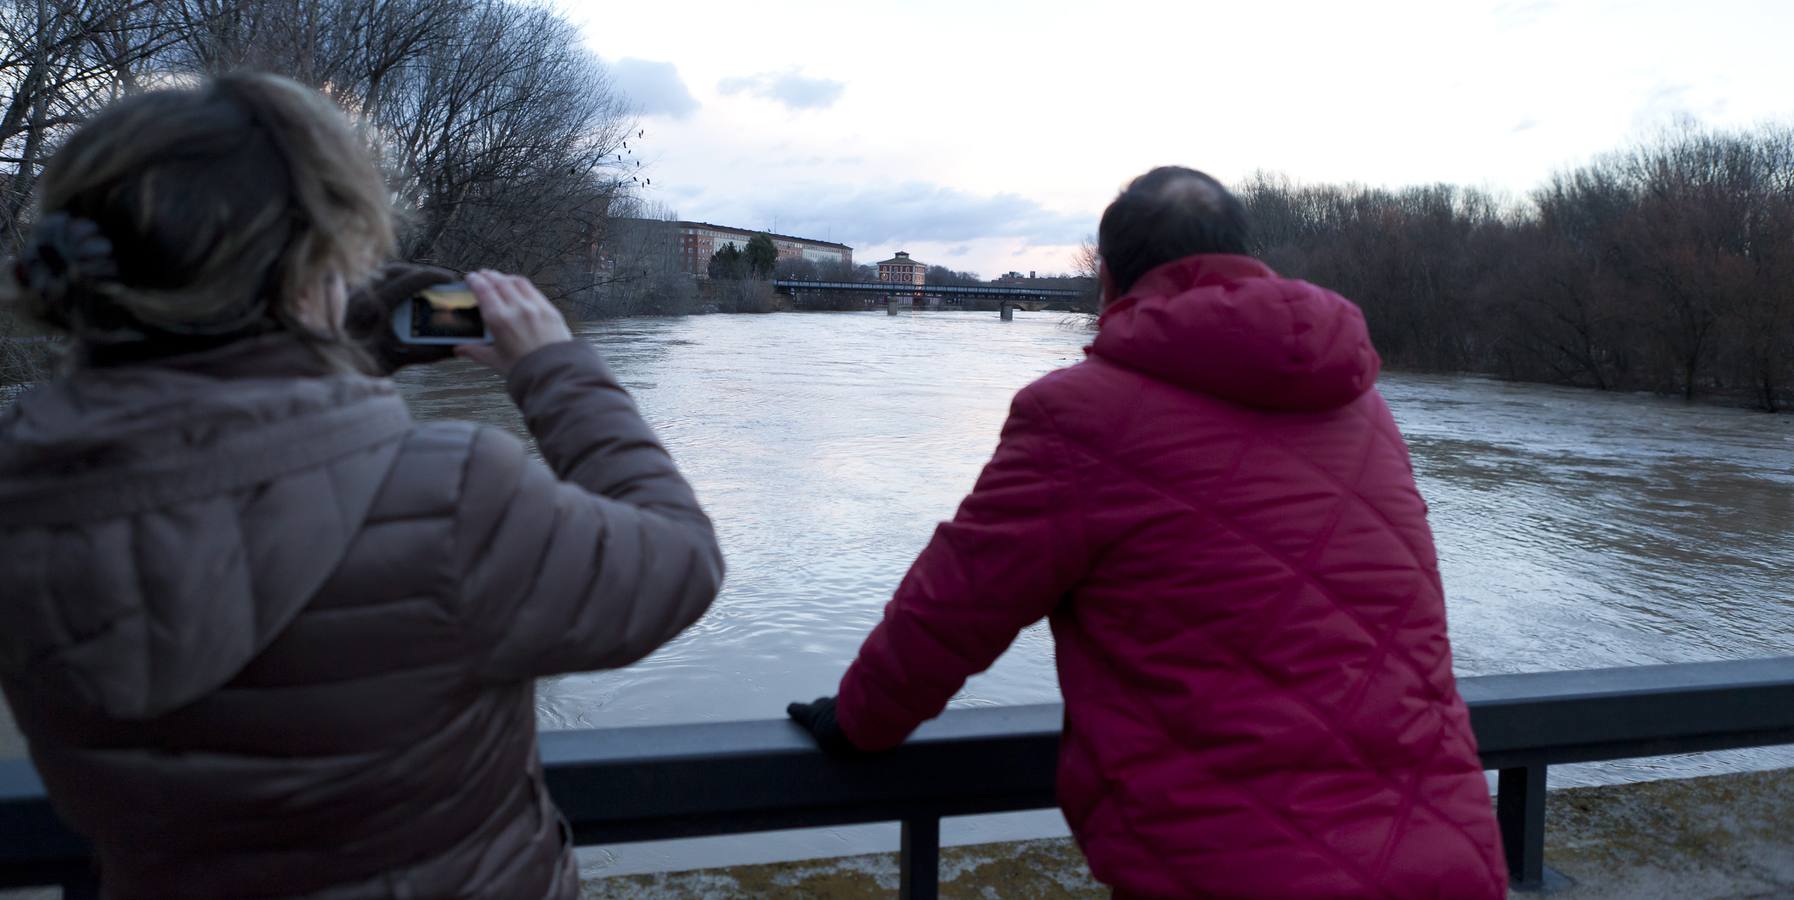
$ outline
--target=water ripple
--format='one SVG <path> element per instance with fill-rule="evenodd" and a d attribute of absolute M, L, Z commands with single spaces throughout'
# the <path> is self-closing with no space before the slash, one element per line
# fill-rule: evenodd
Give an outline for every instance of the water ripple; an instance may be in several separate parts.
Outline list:
<path fill-rule="evenodd" d="M 697 317 L 592 325 L 581 334 L 604 351 L 695 485 L 717 523 L 730 565 L 729 582 L 711 613 L 680 639 L 628 670 L 572 676 L 544 684 L 539 701 L 544 727 L 583 727 L 778 716 L 787 701 L 831 693 L 895 585 L 940 520 L 948 518 L 990 454 L 1013 392 L 1036 377 L 1078 359 L 1089 335 L 1058 328 L 1057 317 L 938 313 L 893 317 L 874 314 Z M 1794 653 L 1794 432 L 1794 419 L 1629 396 L 1465 378 L 1386 375 L 1382 388 L 1407 436 L 1438 540 L 1459 673 L 1467 675 Z M 457 365 L 406 373 L 403 388 L 421 416 L 471 418 L 523 434 L 521 421 L 492 376 Z M 971 679 L 955 706 L 1052 701 L 1057 695 L 1050 634 L 1038 626 L 1024 633 L 993 669 Z M 1680 758 L 1660 763 L 1671 774 L 1760 765 L 1781 751 Z M 1554 784 L 1636 777 L 1641 763 L 1566 769 Z"/>

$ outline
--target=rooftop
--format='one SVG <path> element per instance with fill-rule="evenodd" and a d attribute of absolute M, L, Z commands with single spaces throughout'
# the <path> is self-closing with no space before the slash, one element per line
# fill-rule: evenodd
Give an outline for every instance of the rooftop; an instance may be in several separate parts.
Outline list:
<path fill-rule="evenodd" d="M 839 248 L 845 250 L 852 250 L 852 246 L 834 242 L 757 230 L 718 225 L 706 222 L 688 221 L 678 221 L 677 226 L 681 228 L 702 228 L 742 235 L 748 237 L 758 234 L 765 234 L 772 239 L 802 242 L 815 245 Z"/>

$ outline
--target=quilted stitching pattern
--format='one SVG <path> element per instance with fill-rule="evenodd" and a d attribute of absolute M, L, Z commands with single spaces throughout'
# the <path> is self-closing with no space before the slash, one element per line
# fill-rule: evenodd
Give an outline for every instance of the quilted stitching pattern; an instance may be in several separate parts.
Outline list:
<path fill-rule="evenodd" d="M 0 433 L 0 533 L 0 576 L 20 588 L 0 595 L 0 679 L 46 783 L 65 817 L 95 840 L 109 897 L 265 896 L 323 892 L 334 898 L 575 896 L 577 865 L 536 767 L 533 678 L 627 663 L 664 642 L 703 612 L 718 587 L 722 564 L 708 520 L 622 389 L 588 348 L 571 342 L 540 350 L 513 368 L 510 388 L 565 482 L 508 434 L 442 422 L 390 431 L 389 415 L 363 409 L 353 445 L 316 435 L 273 461 L 251 453 L 322 419 L 358 419 L 340 400 L 347 388 L 389 396 L 385 382 L 321 376 L 303 344 L 269 361 L 259 345 L 225 348 L 249 375 L 181 375 L 157 366 L 83 373 L 40 390 Z M 20 512 L 13 498 L 53 492 L 56 461 L 77 450 L 90 459 L 153 460 L 178 491 L 159 484 L 154 501 L 50 511 L 40 518 Z M 184 453 L 190 440 L 224 441 L 214 455 Z M 122 480 L 120 473 L 95 465 L 77 476 Z M 210 472 L 212 458 L 238 461 L 231 471 Z M 107 387 L 78 404 L 93 379 Z"/>
<path fill-rule="evenodd" d="M 1018 396 L 999 450 L 955 520 L 936 533 L 842 683 L 839 713 L 849 735 L 867 747 L 891 743 L 940 706 L 1035 616 L 1051 611 L 1069 725 L 1061 762 L 1060 799 L 1096 875 L 1129 895 L 1261 897 L 1500 897 L 1506 889 L 1498 839 L 1467 715 L 1452 678 L 1441 585 L 1425 513 L 1399 432 L 1373 389 L 1376 360 L 1357 309 L 1328 291 L 1275 278 L 1253 260 L 1197 258 L 1148 277 L 1148 288 L 1110 308 L 1091 360 L 1045 377 Z M 1043 547 L 1076 564 L 1065 580 L 1046 579 L 1026 567 Z"/>

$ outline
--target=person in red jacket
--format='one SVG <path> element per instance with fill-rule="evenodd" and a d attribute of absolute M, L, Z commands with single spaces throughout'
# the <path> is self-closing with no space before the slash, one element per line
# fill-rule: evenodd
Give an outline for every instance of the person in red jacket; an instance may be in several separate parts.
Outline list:
<path fill-rule="evenodd" d="M 1016 395 L 996 452 L 952 521 L 939 525 L 832 697 L 788 709 L 828 750 L 847 752 L 889 749 L 942 709 L 970 675 L 988 668 L 1027 624 L 1050 619 L 1065 710 L 1057 798 L 1094 875 L 1121 895 L 1146 897 L 1383 898 L 1501 898 L 1507 889 L 1499 836 L 1466 707 L 1455 686 L 1440 575 L 1423 502 L 1402 436 L 1374 385 L 1381 365 L 1359 308 L 1334 292 L 1277 274 L 1246 254 L 1245 209 L 1217 181 L 1191 169 L 1162 167 L 1135 179 L 1103 213 L 1098 238 L 1104 306 L 1087 360 L 1046 375 Z"/>

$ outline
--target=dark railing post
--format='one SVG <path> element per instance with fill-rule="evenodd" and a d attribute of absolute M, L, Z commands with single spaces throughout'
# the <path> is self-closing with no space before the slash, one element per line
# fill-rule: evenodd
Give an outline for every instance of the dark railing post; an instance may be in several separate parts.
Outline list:
<path fill-rule="evenodd" d="M 939 819 L 935 817 L 905 818 L 901 825 L 900 886 L 899 896 L 905 900 L 934 900 L 938 894 L 939 858 Z"/>
<path fill-rule="evenodd" d="M 1544 833 L 1546 798 L 1546 765 L 1530 764 L 1520 767 L 1499 769 L 1497 791 L 1497 814 L 1512 886 L 1521 890 L 1541 890 L 1544 886 Z"/>

